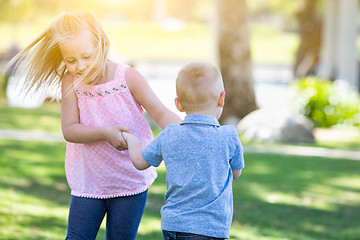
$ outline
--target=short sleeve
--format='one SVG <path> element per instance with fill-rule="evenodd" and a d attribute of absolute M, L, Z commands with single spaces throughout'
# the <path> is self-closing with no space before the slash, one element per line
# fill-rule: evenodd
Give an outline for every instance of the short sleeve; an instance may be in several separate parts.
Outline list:
<path fill-rule="evenodd" d="M 243 148 L 236 130 L 235 128 L 234 131 L 232 135 L 232 140 L 234 145 L 234 149 L 233 156 L 230 160 L 230 163 L 232 170 L 240 170 L 244 168 L 245 166 L 243 152 Z"/>
<path fill-rule="evenodd" d="M 155 167 L 158 167 L 162 161 L 163 159 L 162 157 L 160 143 L 162 134 L 160 133 L 153 141 L 142 150 L 142 155 L 145 160 L 151 165 Z"/>

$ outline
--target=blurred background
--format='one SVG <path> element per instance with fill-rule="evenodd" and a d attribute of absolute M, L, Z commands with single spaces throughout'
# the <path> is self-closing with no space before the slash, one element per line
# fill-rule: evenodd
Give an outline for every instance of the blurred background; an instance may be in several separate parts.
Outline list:
<path fill-rule="evenodd" d="M 49 92 L 47 96 L 23 96 L 11 75 L 11 71 L 5 72 L 5 65 L 19 50 L 27 45 L 37 36 L 63 11 L 90 10 L 101 23 L 111 42 L 111 59 L 131 65 L 144 75 L 155 92 L 166 106 L 181 116 L 174 106 L 176 76 L 181 67 L 191 61 L 209 61 L 221 68 L 226 90 L 226 103 L 220 123 L 236 125 L 245 148 L 248 169 L 241 182 L 234 185 L 234 192 L 242 192 L 234 198 L 235 215 L 230 239 L 359 239 L 360 192 L 359 185 L 360 156 L 359 37 L 359 0 L 112 0 L 0 0 L 0 195 L 5 196 L 0 205 L 0 239 L 64 239 L 69 195 L 63 168 L 65 145 L 60 130 L 60 103 L 49 101 L 55 93 Z M 165 191 L 165 169 L 160 167 L 158 181 L 151 187 L 147 209 L 140 227 L 138 239 L 161 239 L 159 211 Z M 147 117 L 156 135 L 161 129 Z M 103 225 L 98 239 L 104 239 L 105 233 Z"/>
<path fill-rule="evenodd" d="M 146 77 L 161 100 L 171 109 L 177 112 L 173 102 L 175 95 L 174 82 L 178 71 L 186 62 L 200 60 L 212 62 L 221 68 L 227 92 L 227 103 L 220 122 L 235 125 L 248 114 L 262 107 L 274 107 L 305 115 L 317 126 L 326 127 L 341 125 L 359 126 L 360 121 L 359 108 L 359 100 L 355 93 L 359 91 L 359 79 L 358 68 L 359 50 L 358 31 L 359 21 L 357 0 L 340 1 L 336 0 L 300 0 L 288 1 L 284 0 L 268 1 L 262 0 L 244 1 L 186 0 L 66 0 L 62 1 L 30 0 L 0 0 L 0 48 L 1 96 L 6 99 L 8 105 L 16 107 L 39 107 L 45 99 L 31 98 L 23 99 L 19 97 L 13 82 L 9 81 L 10 73 L 1 70 L 9 59 L 38 35 L 55 17 L 65 11 L 87 10 L 92 12 L 102 24 L 112 43 L 111 54 L 112 59 L 132 65 Z M 317 86 L 322 89 L 330 82 L 325 93 L 318 91 Z M 341 83 L 333 84 L 340 79 Z"/>

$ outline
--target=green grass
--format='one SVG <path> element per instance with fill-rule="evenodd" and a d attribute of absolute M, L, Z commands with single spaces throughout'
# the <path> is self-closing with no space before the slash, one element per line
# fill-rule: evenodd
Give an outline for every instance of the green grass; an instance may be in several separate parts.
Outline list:
<path fill-rule="evenodd" d="M 22 142 L 7 140 L 0 140 L 0 162 L 1 166 L 0 175 L 0 194 L 2 197 L 0 204 L 0 223 L 1 227 L 0 234 L 2 239 L 61 239 L 64 234 L 64 226 L 66 226 L 66 214 L 69 203 L 69 193 L 64 174 L 63 160 L 65 147 L 65 143 Z"/>
<path fill-rule="evenodd" d="M 253 62 L 257 63 L 268 64 L 278 64 L 291 65 L 295 62 L 295 58 L 299 42 L 299 36 L 294 32 L 284 32 L 277 28 L 273 26 L 265 24 L 252 24 L 249 29 L 250 37 L 250 41 L 251 55 Z"/>
<path fill-rule="evenodd" d="M 241 177 L 234 181 L 234 218 L 231 230 L 231 239 L 275 240 L 280 239 L 308 240 L 329 239 L 357 239 L 360 234 L 360 193 L 359 178 L 360 161 L 340 159 L 269 154 L 245 153 L 246 166 Z M 65 143 L 21 141 L 1 139 L 0 144 L 0 206 L 0 239 L 64 239 L 67 226 L 67 217 L 70 198 L 70 194 L 66 181 L 64 170 Z M 56 103 L 45 103 L 41 108 L 33 109 L 10 108 L 5 106 L 3 99 L 0 103 L 0 115 L 5 117 L 0 117 L 0 128 L 60 132 L 60 105 Z M 162 165 L 158 170 L 158 178 L 149 190 L 147 205 L 139 230 L 137 240 L 162 240 L 159 211 L 164 202 L 166 171 Z M 354 139 L 347 144 L 326 142 L 312 146 L 325 146 L 345 148 L 358 146 L 358 141 Z M 97 240 L 105 239 L 105 225 L 103 223 Z"/>
<path fill-rule="evenodd" d="M 196 23 L 188 23 L 179 31 L 165 31 L 160 25 L 148 22 L 134 22 L 136 23 L 119 24 L 115 25 L 111 24 L 106 25 L 105 30 L 108 34 L 114 50 L 118 53 L 130 59 L 142 60 L 146 59 L 153 60 L 180 60 L 184 61 L 194 59 L 206 60 L 211 58 L 211 51 L 212 41 L 210 36 L 211 34 L 208 25 Z"/>
<path fill-rule="evenodd" d="M 13 108 L 6 105 L 6 100 L 2 99 L 0 106 L 0 115 L 2 116 L 0 119 L 0 129 L 19 129 L 24 130 L 45 131 L 57 133 L 61 133 L 60 108 L 60 103 L 54 102 L 46 102 L 39 108 L 30 109 L 22 108 Z"/>
<path fill-rule="evenodd" d="M 246 169 L 240 179 L 234 184 L 235 204 L 235 219 L 232 230 L 236 230 L 238 225 L 240 231 L 237 239 L 337 239 L 355 239 L 360 233 L 355 226 L 360 223 L 359 213 L 360 209 L 360 187 L 355 181 L 359 181 L 358 171 L 360 166 L 360 161 L 311 157 L 302 157 L 282 155 L 260 154 L 246 154 Z M 250 237 L 241 238 L 246 235 Z M 252 238 L 250 234 L 255 234 Z"/>
<path fill-rule="evenodd" d="M 185 24 L 183 28 L 177 31 L 165 31 L 160 25 L 150 22 L 133 22 L 113 23 L 109 21 L 101 20 L 101 23 L 111 42 L 113 50 L 118 54 L 131 60 L 142 60 L 146 59 L 155 60 L 211 60 L 214 55 L 214 36 L 212 32 L 210 24 L 189 22 Z M 279 27 L 269 24 L 249 23 L 249 40 L 251 51 L 251 55 L 253 63 L 293 65 L 295 56 L 299 42 L 299 35 L 295 32 L 282 31 Z M 23 48 L 42 32 L 53 19 L 40 18 L 31 22 L 12 25 L 5 23 L 0 23 L 0 53 L 9 49 L 12 44 L 16 44 Z M 360 36 L 356 42 L 358 49 L 358 54 L 360 57 Z"/>
<path fill-rule="evenodd" d="M 100 21 L 111 42 L 113 51 L 130 60 L 171 60 L 175 61 L 208 60 L 212 60 L 215 53 L 214 44 L 214 35 L 209 24 L 190 22 L 186 23 L 182 28 L 177 31 L 167 31 L 158 24 L 150 22 L 134 22 L 114 23 L 106 21 Z M 293 64 L 295 53 L 298 43 L 298 37 L 296 33 L 292 32 L 284 32 L 272 25 L 266 24 L 249 24 L 249 31 L 250 43 L 252 58 L 253 62 L 258 63 L 283 64 Z M 0 35 L 3 36 L 0 40 L 0 52 L 6 51 L 13 43 L 25 48 L 46 26 L 50 19 L 46 22 L 44 18 L 43 21 L 35 21 L 31 23 L 18 24 L 14 26 L 4 23 L 0 24 Z"/>
<path fill-rule="evenodd" d="M 240 178 L 234 181 L 234 218 L 231 230 L 231 239 L 294 239 L 298 240 L 341 239 L 357 239 L 360 233 L 360 194 L 359 177 L 360 161 L 314 157 L 303 157 L 284 155 L 261 154 L 245 153 L 246 168 Z M 67 223 L 67 217 L 70 195 L 66 182 L 64 172 L 64 159 L 65 143 L 30 142 L 10 140 L 0 140 L 0 193 L 2 197 L 0 204 L 0 231 L 1 239 L 64 239 Z M 162 165 L 158 170 L 158 178 L 149 191 L 147 206 L 140 227 L 137 239 L 155 240 L 161 239 L 160 220 L 159 212 L 162 205 L 165 191 L 165 170 Z M 105 239 L 105 231 L 103 225 L 97 239 Z"/>

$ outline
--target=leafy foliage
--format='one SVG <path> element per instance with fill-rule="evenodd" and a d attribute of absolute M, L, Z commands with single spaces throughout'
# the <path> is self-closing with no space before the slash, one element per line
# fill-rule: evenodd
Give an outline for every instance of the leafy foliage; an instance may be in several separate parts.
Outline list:
<path fill-rule="evenodd" d="M 3 73 L 0 70 L 0 98 L 4 98 L 6 95 L 5 81 L 5 77 Z"/>
<path fill-rule="evenodd" d="M 313 76 L 309 76 L 293 82 L 291 88 L 294 94 L 293 95 L 292 104 L 296 112 L 303 114 L 313 120 L 316 126 L 323 127 L 329 127 L 340 124 L 355 126 L 360 126 L 360 98 L 358 93 L 344 80 L 338 80 L 333 82 Z"/>

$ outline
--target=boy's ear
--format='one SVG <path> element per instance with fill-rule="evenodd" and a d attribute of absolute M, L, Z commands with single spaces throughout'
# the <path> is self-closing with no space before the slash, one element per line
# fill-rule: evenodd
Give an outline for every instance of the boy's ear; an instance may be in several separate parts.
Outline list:
<path fill-rule="evenodd" d="M 184 112 L 185 111 L 182 106 L 178 98 L 176 96 L 175 101 L 176 108 L 181 112 Z"/>
<path fill-rule="evenodd" d="M 218 106 L 220 107 L 224 107 L 225 101 L 225 91 L 221 92 L 218 102 Z"/>

